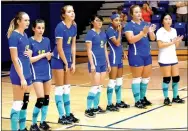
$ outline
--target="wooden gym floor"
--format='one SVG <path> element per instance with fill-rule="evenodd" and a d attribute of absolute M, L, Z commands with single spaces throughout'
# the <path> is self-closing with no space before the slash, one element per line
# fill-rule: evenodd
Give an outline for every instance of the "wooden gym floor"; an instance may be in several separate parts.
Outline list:
<path fill-rule="evenodd" d="M 152 73 L 151 80 L 148 87 L 147 94 L 147 98 L 154 104 L 146 109 L 138 109 L 134 107 L 134 99 L 132 93 L 131 86 L 131 82 L 132 76 L 128 64 L 127 60 L 124 61 L 124 81 L 124 85 L 122 91 L 122 99 L 132 106 L 128 109 L 121 109 L 120 112 L 116 112 L 96 115 L 96 118 L 88 118 L 84 116 L 84 112 L 86 108 L 86 99 L 88 92 L 90 88 L 90 81 L 87 69 L 87 64 L 85 63 L 76 65 L 76 73 L 72 76 L 71 81 L 72 86 L 71 91 L 71 109 L 75 116 L 80 119 L 80 123 L 71 125 L 63 125 L 57 124 L 58 119 L 58 115 L 54 99 L 54 85 L 52 85 L 52 89 L 50 97 L 50 102 L 47 120 L 52 128 L 52 130 L 110 130 L 132 130 L 149 129 L 147 130 L 156 129 L 172 129 L 187 130 L 187 61 L 183 60 L 179 60 L 179 69 L 181 78 L 180 82 L 179 93 L 180 97 L 186 101 L 185 104 L 174 104 L 171 106 L 163 106 L 163 94 L 161 89 L 161 85 L 162 79 L 159 66 L 157 63 L 156 59 L 153 59 L 152 68 Z M 9 76 L 5 77 L 2 77 L 2 130 L 10 130 L 10 112 L 12 104 L 12 90 L 10 81 Z M 28 130 L 31 124 L 32 114 L 33 109 L 36 101 L 36 96 L 33 88 L 30 94 L 30 101 L 28 106 L 27 125 Z M 106 108 L 107 101 L 106 90 L 106 86 L 108 82 L 108 76 L 107 76 L 104 83 L 105 86 L 102 90 L 100 104 L 101 107 Z M 172 89 L 171 84 L 169 90 L 169 96 L 172 100 Z M 115 102 L 115 92 L 113 96 L 114 104 Z M 37 119 L 40 120 L 40 117 Z"/>

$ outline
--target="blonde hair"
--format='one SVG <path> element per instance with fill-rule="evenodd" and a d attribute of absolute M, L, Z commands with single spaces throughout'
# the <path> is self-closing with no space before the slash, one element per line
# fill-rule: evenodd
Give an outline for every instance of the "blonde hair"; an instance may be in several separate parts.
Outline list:
<path fill-rule="evenodd" d="M 17 28 L 18 28 L 18 24 L 17 21 L 20 20 L 21 21 L 23 15 L 28 13 L 22 12 L 18 12 L 15 17 L 11 20 L 7 33 L 7 38 L 9 38 L 13 31 Z"/>
<path fill-rule="evenodd" d="M 73 6 L 71 5 L 65 5 L 67 6 L 63 6 L 61 9 L 61 16 L 60 17 L 62 20 L 66 19 L 62 16 L 64 15 L 66 11 L 68 6 L 72 7 L 73 9 Z"/>

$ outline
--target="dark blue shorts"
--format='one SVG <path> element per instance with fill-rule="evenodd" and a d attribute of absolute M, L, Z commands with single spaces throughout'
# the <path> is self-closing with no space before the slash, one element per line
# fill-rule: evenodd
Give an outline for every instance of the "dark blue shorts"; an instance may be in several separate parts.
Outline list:
<path fill-rule="evenodd" d="M 123 68 L 123 63 L 115 64 L 117 63 L 114 64 L 110 62 L 110 66 L 113 67 L 118 67 L 118 69 L 121 68 Z"/>
<path fill-rule="evenodd" d="M 64 69 L 65 65 L 61 59 L 59 59 L 52 57 L 51 62 L 51 68 L 54 69 Z M 68 68 L 72 68 L 71 67 L 72 62 L 68 62 Z"/>
<path fill-rule="evenodd" d="M 160 67 L 167 66 L 172 66 L 178 64 L 178 62 L 176 63 L 167 64 L 159 63 Z"/>
<path fill-rule="evenodd" d="M 151 55 L 145 56 L 135 55 L 131 54 L 133 55 L 128 55 L 128 57 L 129 65 L 134 67 L 145 66 L 152 64 L 152 59 Z"/>
<path fill-rule="evenodd" d="M 39 79 L 35 79 L 37 80 L 33 80 L 33 84 L 35 82 L 39 82 L 44 83 L 52 79 L 45 80 Z"/>
<path fill-rule="evenodd" d="M 107 68 L 106 70 L 107 67 L 106 64 L 104 65 L 99 65 L 95 66 L 96 70 L 96 72 L 101 73 L 102 72 L 106 72 Z M 88 63 L 88 68 L 90 74 L 91 72 L 91 67 L 90 63 Z"/>
<path fill-rule="evenodd" d="M 18 75 L 10 75 L 11 83 L 15 85 L 21 85 L 21 83 L 20 79 Z M 30 86 L 33 82 L 33 80 L 32 75 L 31 77 L 26 79 L 27 83 L 27 86 Z"/>

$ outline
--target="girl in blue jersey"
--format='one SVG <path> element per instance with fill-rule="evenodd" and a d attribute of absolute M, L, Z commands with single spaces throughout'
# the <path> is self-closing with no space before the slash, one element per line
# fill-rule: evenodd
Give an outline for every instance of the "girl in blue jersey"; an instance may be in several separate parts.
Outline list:
<path fill-rule="evenodd" d="M 177 36 L 177 30 L 171 27 L 172 23 L 172 18 L 170 14 L 166 13 L 164 13 L 161 18 L 161 23 L 164 25 L 156 32 L 157 41 L 159 49 L 158 61 L 161 69 L 161 72 L 163 76 L 163 82 L 162 86 L 164 98 L 164 105 L 171 105 L 170 98 L 169 100 L 168 94 L 168 90 L 169 84 L 172 77 L 173 100 L 172 98 L 172 101 L 174 103 L 184 103 L 185 101 L 179 97 L 178 92 L 180 77 L 179 75 L 178 60 L 176 53 L 176 49 L 182 41 L 183 37 L 184 36 Z"/>
<path fill-rule="evenodd" d="M 19 123 L 19 130 L 23 131 L 27 130 L 25 125 L 26 121 L 26 113 L 27 107 L 29 100 L 29 93 L 31 88 L 32 80 L 32 75 L 30 67 L 30 61 L 29 57 L 31 57 L 32 53 L 31 49 L 30 51 L 30 46 L 28 38 L 24 30 L 27 29 L 30 23 L 28 14 L 24 12 L 19 12 L 11 22 L 7 33 L 10 52 L 11 58 L 13 63 L 11 66 L 10 73 L 10 77 L 13 89 L 13 105 L 11 111 L 10 117 L 11 123 L 11 130 L 16 131 L 14 130 L 18 130 L 18 121 Z"/>
<path fill-rule="evenodd" d="M 110 80 L 109 81 L 107 89 L 107 94 L 108 102 L 107 109 L 105 110 L 112 111 L 119 111 L 119 108 L 129 108 L 130 106 L 125 103 L 121 100 L 121 89 L 123 84 L 123 80 L 122 76 L 123 72 L 123 60 L 121 59 L 125 58 L 122 42 L 122 27 L 119 14 L 113 12 L 112 16 L 110 17 L 112 21 L 108 28 L 106 32 L 109 46 L 110 48 L 109 58 L 111 69 L 111 71 L 109 75 Z M 112 99 L 113 91 L 115 88 L 116 98 L 116 105 L 115 107 L 112 103 Z"/>
<path fill-rule="evenodd" d="M 129 44 L 128 53 L 128 57 L 129 65 L 130 65 L 133 78 L 132 83 L 132 87 L 133 95 L 135 99 L 135 107 L 140 108 L 146 108 L 147 105 L 151 105 L 152 103 L 146 99 L 145 95 L 146 93 L 147 86 L 149 82 L 151 73 L 151 68 L 152 60 L 150 52 L 150 46 L 149 39 L 150 37 L 151 40 L 155 40 L 155 35 L 154 33 L 156 26 L 154 25 L 149 26 L 146 22 L 140 20 L 142 16 L 140 7 L 138 5 L 134 5 L 130 7 L 130 15 L 132 16 L 132 20 L 128 23 L 126 25 L 124 29 L 124 32 Z M 148 36 L 149 34 L 149 38 L 148 38 Z"/>
<path fill-rule="evenodd" d="M 107 49 L 106 45 L 107 41 L 105 32 L 102 32 L 101 30 L 102 26 L 102 22 L 103 20 L 101 16 L 95 15 L 91 17 L 91 27 L 92 29 L 88 31 L 85 39 L 88 57 L 89 61 L 88 64 L 88 68 L 91 78 L 92 87 L 91 88 L 87 97 L 87 108 L 85 112 L 85 116 L 92 118 L 96 116 L 95 114 L 98 113 L 105 113 L 105 111 L 101 109 L 101 107 L 97 105 L 99 105 L 100 95 L 102 84 L 106 74 L 106 67 L 109 72 L 111 71 L 109 62 Z M 94 109 L 92 108 L 92 104 L 94 104 Z"/>
<path fill-rule="evenodd" d="M 74 24 L 75 15 L 73 7 L 70 5 L 68 5 L 61 8 L 61 15 L 62 21 L 57 25 L 55 29 L 56 45 L 53 52 L 53 56 L 51 61 L 52 71 L 55 81 L 55 98 L 57 109 L 58 109 L 59 117 L 58 123 L 65 124 L 71 124 L 72 122 L 76 123 L 80 121 L 76 118 L 74 116 L 70 111 L 70 73 L 74 73 L 75 71 L 75 62 L 76 46 L 76 42 L 77 28 L 76 24 Z M 64 114 L 63 105 L 64 104 L 65 111 L 66 115 Z"/>
<path fill-rule="evenodd" d="M 50 126 L 45 122 L 48 108 L 49 103 L 49 99 L 51 84 L 51 70 L 50 65 L 48 61 L 51 59 L 51 55 L 53 55 L 49 52 L 51 51 L 50 45 L 50 41 L 49 38 L 45 37 L 43 37 L 43 35 L 45 28 L 45 22 L 42 20 L 39 19 L 35 20 L 32 26 L 32 30 L 34 31 L 34 36 L 33 36 L 29 39 L 32 51 L 33 51 L 32 57 L 30 58 L 33 76 L 33 84 L 37 97 L 37 99 L 33 112 L 32 124 L 30 128 L 30 131 L 33 131 L 40 130 L 37 124 L 37 118 L 40 111 L 41 109 L 41 117 L 40 128 L 44 130 L 49 130 L 50 128 Z"/>

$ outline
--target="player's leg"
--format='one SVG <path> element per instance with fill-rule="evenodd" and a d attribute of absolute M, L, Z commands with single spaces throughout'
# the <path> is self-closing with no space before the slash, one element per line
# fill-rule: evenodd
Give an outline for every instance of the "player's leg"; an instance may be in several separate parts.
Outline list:
<path fill-rule="evenodd" d="M 173 64 L 171 68 L 172 70 L 172 83 L 173 81 L 172 85 L 173 93 L 173 97 L 172 102 L 177 103 L 184 103 L 185 102 L 182 98 L 181 100 L 178 94 L 179 83 L 180 79 L 179 72 L 178 64 L 174 64 L 174 66 Z"/>

